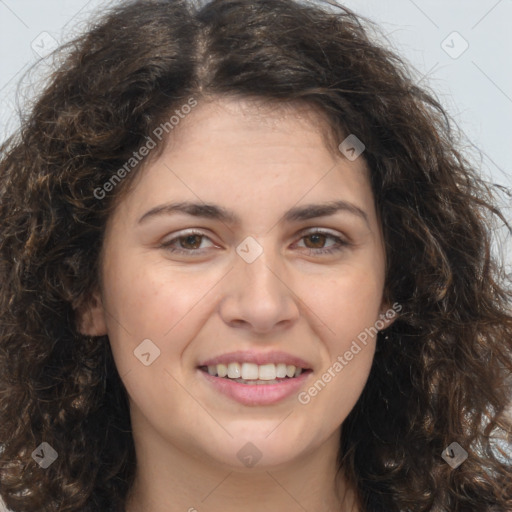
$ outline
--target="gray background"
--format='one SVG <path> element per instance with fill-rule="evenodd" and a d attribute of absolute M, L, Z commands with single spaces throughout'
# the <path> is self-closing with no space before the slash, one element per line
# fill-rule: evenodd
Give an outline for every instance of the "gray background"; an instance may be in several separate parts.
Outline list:
<path fill-rule="evenodd" d="M 343 4 L 378 23 L 387 37 L 387 43 L 393 46 L 411 65 L 417 72 L 417 82 L 434 90 L 459 126 L 482 153 L 484 170 L 497 182 L 508 187 L 512 186 L 511 160 L 508 147 L 512 109 L 512 81 L 510 20 L 512 16 L 512 0 L 427 1 L 423 0 L 347 0 Z M 16 120 L 11 118 L 15 102 L 15 87 L 22 74 L 59 42 L 63 42 L 84 29 L 89 14 L 119 1 L 83 0 L 45 0 L 44 4 L 35 0 L 0 0 L 0 141 L 14 127 Z"/>
<path fill-rule="evenodd" d="M 441 103 L 448 111 L 466 139 L 462 140 L 468 156 L 478 163 L 485 178 L 507 189 L 512 188 L 510 124 L 512 119 L 512 67 L 511 62 L 512 42 L 510 22 L 512 18 L 512 0 L 413 0 L 348 0 L 343 4 L 379 24 L 389 45 L 408 61 L 414 70 L 417 83 L 435 91 Z M 20 96 L 16 99 L 16 86 L 25 71 L 33 64 L 39 61 L 57 44 L 68 40 L 83 30 L 89 15 L 106 5 L 117 3 L 98 0 L 0 0 L 0 141 L 18 125 L 14 113 L 17 100 L 21 106 L 28 104 L 41 87 L 37 85 L 37 78 L 49 68 L 44 59 L 38 69 L 27 77 L 32 84 L 23 88 Z M 509 272 L 512 264 L 512 245 L 504 230 L 500 233 L 501 251 L 505 256 Z M 512 198 L 504 191 L 499 198 L 510 220 Z"/>

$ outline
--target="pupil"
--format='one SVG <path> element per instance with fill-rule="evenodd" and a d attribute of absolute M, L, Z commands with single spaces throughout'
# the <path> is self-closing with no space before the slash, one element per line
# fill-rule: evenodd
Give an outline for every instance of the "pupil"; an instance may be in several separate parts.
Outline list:
<path fill-rule="evenodd" d="M 313 234 L 308 236 L 309 239 L 316 239 L 317 240 L 316 242 L 313 240 L 313 244 L 321 243 L 319 244 L 321 244 L 323 238 L 324 240 L 325 236 L 326 235 L 318 234 Z"/>
<path fill-rule="evenodd" d="M 195 246 L 192 248 L 196 248 L 197 244 L 197 243 L 195 244 L 189 240 L 198 239 L 199 237 L 199 235 L 189 235 L 184 238 L 185 242 L 185 244 L 189 244 L 190 242 L 190 245 Z"/>

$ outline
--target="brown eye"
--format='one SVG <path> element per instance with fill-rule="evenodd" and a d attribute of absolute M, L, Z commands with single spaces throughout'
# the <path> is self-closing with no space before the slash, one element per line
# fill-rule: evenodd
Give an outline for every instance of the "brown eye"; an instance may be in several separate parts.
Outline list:
<path fill-rule="evenodd" d="M 308 255 L 317 255 L 328 254 L 340 251 L 350 245 L 350 243 L 337 236 L 327 232 L 317 230 L 313 232 L 307 233 L 302 236 L 301 240 L 304 240 L 306 250 Z M 333 241 L 337 242 L 327 247 L 324 246 L 328 239 L 335 240 Z"/>
<path fill-rule="evenodd" d="M 202 235 L 193 234 L 178 238 L 181 247 L 187 249 L 196 249 L 200 247 L 201 241 L 203 237 Z M 195 244 L 194 242 L 195 239 Z"/>
<path fill-rule="evenodd" d="M 190 232 L 170 239 L 160 244 L 160 247 L 171 253 L 188 254 L 186 255 L 202 254 L 204 249 L 205 251 L 209 247 L 200 248 L 204 240 L 210 240 L 207 236 L 199 232 Z"/>
<path fill-rule="evenodd" d="M 327 237 L 325 234 L 318 233 L 314 233 L 314 234 L 307 235 L 303 238 L 306 240 L 310 239 L 313 243 L 313 247 L 309 247 L 306 243 L 306 247 L 315 249 L 322 248 L 323 244 L 325 244 Z"/>

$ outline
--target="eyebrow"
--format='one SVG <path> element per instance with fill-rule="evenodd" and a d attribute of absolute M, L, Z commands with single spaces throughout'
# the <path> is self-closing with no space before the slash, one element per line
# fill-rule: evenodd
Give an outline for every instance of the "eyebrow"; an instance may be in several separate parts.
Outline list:
<path fill-rule="evenodd" d="M 209 203 L 197 203 L 185 201 L 163 204 L 155 207 L 146 212 L 138 221 L 139 224 L 144 222 L 153 217 L 178 213 L 182 213 L 196 217 L 218 220 L 231 225 L 240 224 L 240 219 L 235 213 L 215 204 Z M 370 227 L 368 217 L 365 211 L 352 203 L 342 200 L 337 200 L 319 204 L 310 204 L 303 206 L 294 207 L 284 213 L 283 221 L 289 223 L 307 220 L 315 218 L 333 215 L 338 212 L 346 212 L 354 215 L 360 218 Z"/>

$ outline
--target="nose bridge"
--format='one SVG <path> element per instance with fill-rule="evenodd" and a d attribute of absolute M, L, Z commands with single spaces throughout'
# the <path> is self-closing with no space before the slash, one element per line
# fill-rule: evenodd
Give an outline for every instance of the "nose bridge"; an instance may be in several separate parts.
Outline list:
<path fill-rule="evenodd" d="M 282 282 L 282 276 L 279 280 L 279 273 L 283 273 L 283 266 L 279 260 L 278 251 L 271 247 L 271 237 L 267 237 L 264 241 L 261 237 L 258 242 L 254 243 L 254 239 L 244 242 L 236 249 L 241 259 L 237 263 L 237 279 L 239 283 L 237 287 L 237 292 L 241 298 L 246 297 L 252 300 L 258 301 L 262 305 L 266 303 L 276 303 L 280 301 L 286 289 Z M 248 257 L 241 251 L 249 247 L 249 253 L 246 253 Z"/>
<path fill-rule="evenodd" d="M 241 286 L 245 282 L 248 287 L 257 293 L 269 294 L 273 296 L 279 293 L 279 289 L 282 282 L 276 277 L 279 273 L 282 266 L 276 253 L 270 246 L 268 239 L 264 250 L 262 250 L 260 255 L 250 262 L 241 257 L 242 260 L 237 263 L 239 267 L 239 276 L 242 281 Z"/>
<path fill-rule="evenodd" d="M 231 283 L 224 298 L 221 313 L 225 322 L 250 324 L 254 330 L 266 331 L 285 320 L 292 320 L 299 316 L 293 293 L 286 284 L 285 266 L 282 262 L 278 251 L 271 247 L 270 237 L 263 241 L 249 237 L 237 247 L 237 257 Z"/>

